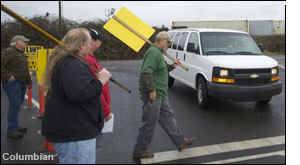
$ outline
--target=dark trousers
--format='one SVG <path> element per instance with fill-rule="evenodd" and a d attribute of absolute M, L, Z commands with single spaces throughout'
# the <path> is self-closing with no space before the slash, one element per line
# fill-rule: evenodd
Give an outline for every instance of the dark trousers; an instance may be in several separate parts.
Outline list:
<path fill-rule="evenodd" d="M 8 125 L 7 133 L 10 133 L 15 131 L 18 130 L 19 125 L 18 121 L 20 108 L 23 103 L 25 95 L 26 89 L 26 84 L 20 82 L 16 80 L 17 81 L 9 82 L 5 82 L 1 84 L 3 84 L 3 88 L 6 93 L 8 97 L 9 102 L 8 113 L 7 117 Z"/>
<path fill-rule="evenodd" d="M 187 140 L 184 136 L 176 120 L 173 112 L 169 104 L 169 102 L 168 98 L 164 99 L 157 99 L 153 101 L 149 99 L 149 93 L 147 92 L 140 91 L 140 96 L 143 102 L 142 117 L 142 125 L 139 129 L 139 133 L 136 144 L 135 144 L 134 148 L 134 152 L 137 153 L 145 153 L 147 150 L 153 138 L 157 123 L 159 123 L 170 138 L 175 146 L 179 147 L 182 144 Z"/>

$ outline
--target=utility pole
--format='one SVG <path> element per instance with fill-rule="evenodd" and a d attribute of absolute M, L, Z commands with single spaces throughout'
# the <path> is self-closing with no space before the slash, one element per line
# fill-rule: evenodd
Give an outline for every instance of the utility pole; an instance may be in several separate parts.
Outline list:
<path fill-rule="evenodd" d="M 107 13 L 105 8 L 105 22 L 109 21 L 108 20 L 107 17 Z"/>
<path fill-rule="evenodd" d="M 110 8 L 112 9 L 106 9 L 108 10 L 105 9 L 106 22 L 109 20 L 110 16 L 114 14 L 115 10 L 115 8 Z"/>
<path fill-rule="evenodd" d="M 59 2 L 59 33 L 60 39 L 62 37 L 62 33 L 61 24 L 61 1 L 57 1 Z"/>

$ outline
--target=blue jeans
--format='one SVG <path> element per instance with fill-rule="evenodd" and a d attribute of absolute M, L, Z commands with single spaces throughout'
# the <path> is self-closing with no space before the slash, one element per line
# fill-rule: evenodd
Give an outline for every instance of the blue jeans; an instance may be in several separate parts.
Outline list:
<path fill-rule="evenodd" d="M 18 130 L 19 125 L 18 121 L 20 108 L 23 103 L 25 95 L 26 89 L 26 84 L 22 83 L 19 81 L 15 80 L 15 81 L 8 83 L 10 82 L 3 82 L 3 88 L 6 93 L 8 97 L 9 102 L 8 113 L 7 117 L 8 125 L 7 133 L 10 133 L 15 131 Z"/>
<path fill-rule="evenodd" d="M 70 142 L 60 143 L 52 143 L 55 149 L 58 154 L 59 158 L 59 164 L 95 164 L 96 148 L 96 138 L 92 138 L 94 139 L 89 139 L 87 140 Z"/>

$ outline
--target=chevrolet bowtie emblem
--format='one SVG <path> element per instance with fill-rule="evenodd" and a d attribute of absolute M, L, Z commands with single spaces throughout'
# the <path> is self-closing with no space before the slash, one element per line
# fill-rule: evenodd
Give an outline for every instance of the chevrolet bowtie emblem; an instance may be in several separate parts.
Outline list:
<path fill-rule="evenodd" d="M 255 79 L 256 78 L 260 76 L 256 74 L 252 74 L 251 76 L 250 74 L 250 77 Z"/>

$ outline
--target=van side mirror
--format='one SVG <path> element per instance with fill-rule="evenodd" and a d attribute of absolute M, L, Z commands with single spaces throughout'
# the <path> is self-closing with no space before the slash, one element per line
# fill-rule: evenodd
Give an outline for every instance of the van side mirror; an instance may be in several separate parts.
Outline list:
<path fill-rule="evenodd" d="M 187 48 L 188 53 L 189 52 L 193 52 L 197 54 L 200 54 L 198 49 L 195 48 L 195 44 L 193 43 L 188 43 Z"/>
<path fill-rule="evenodd" d="M 264 44 L 260 44 L 258 45 L 261 51 L 264 52 L 265 48 Z"/>
<path fill-rule="evenodd" d="M 188 43 L 187 47 L 187 51 L 192 52 L 196 52 L 195 48 L 195 44 L 193 43 Z"/>

